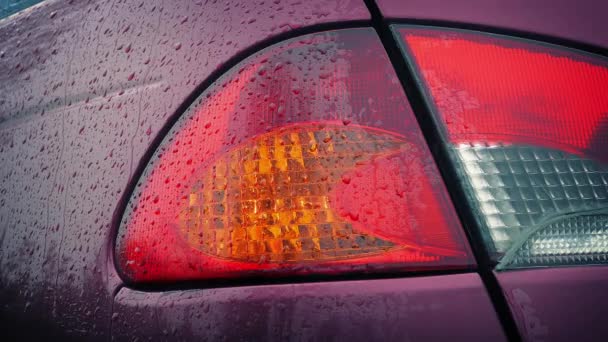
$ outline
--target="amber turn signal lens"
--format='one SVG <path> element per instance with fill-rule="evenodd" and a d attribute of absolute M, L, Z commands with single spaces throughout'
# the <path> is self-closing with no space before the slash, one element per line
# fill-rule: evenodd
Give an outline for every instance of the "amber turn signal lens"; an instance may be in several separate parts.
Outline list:
<path fill-rule="evenodd" d="M 330 260 L 383 252 L 396 247 L 394 243 L 357 230 L 353 225 L 337 213 L 331 198 L 336 184 L 348 181 L 347 174 L 357 166 L 381 154 L 395 153 L 406 144 L 392 134 L 371 131 L 358 127 L 345 127 L 341 125 L 308 125 L 285 128 L 260 136 L 222 156 L 203 171 L 189 195 L 189 205 L 180 212 L 180 230 L 190 245 L 213 256 L 244 261 L 298 262 L 313 260 Z"/>

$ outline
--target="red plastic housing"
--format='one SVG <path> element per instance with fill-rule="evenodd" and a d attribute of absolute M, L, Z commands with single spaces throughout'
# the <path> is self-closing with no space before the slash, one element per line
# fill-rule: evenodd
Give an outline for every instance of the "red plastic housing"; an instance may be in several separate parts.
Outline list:
<path fill-rule="evenodd" d="M 128 204 L 118 233 L 115 257 L 119 271 L 129 282 L 162 282 L 182 280 L 321 274 L 338 274 L 435 269 L 468 268 L 474 263 L 457 217 L 400 84 L 376 34 L 370 29 L 350 29 L 303 36 L 269 47 L 240 63 L 206 90 L 179 120 L 158 148 L 142 176 Z M 362 251 L 365 242 L 371 247 Z"/>
<path fill-rule="evenodd" d="M 406 27 L 398 30 L 406 43 L 425 81 L 438 114 L 447 131 L 448 139 L 455 144 L 479 141 L 484 143 L 503 142 L 549 147 L 608 161 L 608 70 L 606 61 L 593 56 L 525 41 L 463 31 Z"/>
<path fill-rule="evenodd" d="M 528 40 L 471 31 L 409 26 L 396 26 L 396 33 L 401 36 L 404 49 L 422 85 L 451 157 L 480 226 L 490 253 L 499 262 L 497 269 L 507 268 L 608 263 L 608 251 L 606 247 L 608 204 L 608 60 L 597 55 Z"/>

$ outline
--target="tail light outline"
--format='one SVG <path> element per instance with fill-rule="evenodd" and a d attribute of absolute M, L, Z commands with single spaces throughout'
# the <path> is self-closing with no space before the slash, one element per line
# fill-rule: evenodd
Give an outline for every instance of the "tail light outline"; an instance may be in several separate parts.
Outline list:
<path fill-rule="evenodd" d="M 448 129 L 443 121 L 443 115 L 437 106 L 426 79 L 412 49 L 406 39 L 406 33 L 416 34 L 416 31 L 427 32 L 431 31 L 448 34 L 453 33 L 461 33 L 465 36 L 473 36 L 507 42 L 516 45 L 521 44 L 520 48 L 529 50 L 537 47 L 540 52 L 544 49 L 570 56 L 576 56 L 578 61 L 592 61 L 595 66 L 595 61 L 602 60 L 606 61 L 606 57 L 601 53 L 597 53 L 598 48 L 567 42 L 549 37 L 537 37 L 515 32 L 504 33 L 499 30 L 490 28 L 462 28 L 458 25 L 428 25 L 403 23 L 390 24 L 391 33 L 397 44 L 412 76 L 421 93 L 421 99 L 429 114 L 425 119 L 430 119 L 433 127 L 438 131 L 434 135 L 439 138 L 442 152 L 446 154 L 442 170 L 447 172 L 449 190 L 452 196 L 460 196 L 465 203 L 457 207 L 460 213 L 465 216 L 463 220 L 465 227 L 470 226 L 469 231 L 471 235 L 469 240 L 475 249 L 480 248 L 485 254 L 482 258 L 498 271 L 522 268 L 547 267 L 569 267 L 565 265 L 555 264 L 549 265 L 512 267 L 509 263 L 519 250 L 510 250 L 497 261 L 490 251 L 495 250 L 493 239 L 485 233 L 487 229 L 476 208 L 477 204 L 476 200 L 470 198 L 457 164 L 450 147 L 459 141 L 450 141 Z M 572 148 L 572 146 L 565 143 L 558 143 L 552 140 L 553 148 L 557 148 L 566 153 L 574 153 L 578 155 L 587 155 L 585 150 Z M 569 218 L 594 214 L 604 214 L 608 213 L 608 208 L 597 209 L 565 214 L 561 218 Z M 532 236 L 539 229 L 535 229 L 525 236 Z M 554 223 L 560 220 L 554 218 L 549 220 Z M 582 263 L 581 266 L 595 265 Z M 536 138 L 530 137 L 530 142 Z M 548 225 L 544 224 L 541 228 Z"/>
<path fill-rule="evenodd" d="M 112 251 L 110 254 L 116 269 L 121 278 L 129 285 L 138 285 L 127 277 L 121 269 L 115 256 L 119 228 L 128 204 L 133 196 L 143 172 L 167 135 L 176 125 L 189 109 L 193 107 L 196 101 L 200 99 L 206 90 L 211 87 L 229 71 L 261 50 L 269 48 L 276 44 L 292 38 L 298 38 L 308 34 L 320 34 L 325 32 L 314 29 L 305 29 L 277 37 L 251 49 L 247 54 L 240 54 L 229 63 L 220 68 L 199 86 L 169 119 L 155 137 L 140 160 L 138 166 L 130 179 L 128 188 L 124 193 L 113 220 L 114 234 L 110 247 Z M 456 267 L 464 271 L 476 269 L 475 261 L 471 253 L 469 240 L 462 229 L 459 233 L 466 249 L 470 264 L 466 268 Z M 327 30 L 346 30 L 352 28 L 370 29 L 367 26 L 360 27 L 356 24 L 351 27 L 342 25 L 334 28 L 328 27 Z M 424 270 L 417 271 L 394 271 L 400 274 L 416 274 L 428 272 Z M 216 280 L 189 280 L 185 282 L 216 282 Z M 430 272 L 450 272 L 451 267 L 447 267 L 440 270 Z M 342 275 L 330 275 L 327 279 L 341 279 Z M 280 277 L 289 281 L 294 280 L 289 275 Z M 325 279 L 326 275 L 312 275 L 312 279 L 320 277 Z M 265 278 L 249 278 L 258 283 Z M 379 277 L 383 274 L 366 274 L 366 276 Z M 221 279 L 217 282 L 230 282 L 232 280 Z M 355 278 L 361 277 L 361 275 L 348 275 Z M 456 221 L 460 222 L 457 215 L 453 215 Z M 428 145 L 422 146 L 428 153 Z M 434 157 L 430 154 L 431 160 L 435 163 Z M 167 287 L 168 283 L 162 283 L 163 287 Z M 390 68 L 396 73 L 391 64 Z M 154 286 L 156 284 L 142 284 Z M 447 199 L 451 203 L 448 194 Z M 177 281 L 183 284 L 184 281 Z"/>

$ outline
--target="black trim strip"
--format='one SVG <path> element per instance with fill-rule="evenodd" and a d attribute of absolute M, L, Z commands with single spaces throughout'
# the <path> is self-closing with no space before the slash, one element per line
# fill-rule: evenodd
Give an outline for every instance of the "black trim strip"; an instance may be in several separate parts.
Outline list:
<path fill-rule="evenodd" d="M 314 274 L 303 276 L 283 276 L 269 277 L 259 276 L 240 279 L 228 279 L 194 280 L 186 281 L 133 284 L 126 284 L 120 288 L 126 288 L 138 291 L 149 292 L 160 292 L 186 290 L 198 290 L 249 286 L 286 285 L 303 284 L 342 281 L 366 281 L 386 279 L 397 279 L 423 277 L 438 276 L 444 276 L 460 274 L 471 274 L 472 270 L 467 268 L 461 269 L 444 269 L 438 270 L 411 271 L 397 272 L 393 271 L 389 272 L 376 271 L 375 273 L 345 274 L 330 275 Z"/>
<path fill-rule="evenodd" d="M 510 341 L 521 341 L 521 337 L 506 298 L 493 271 L 494 265 L 489 256 L 472 210 L 467 201 L 464 189 L 449 156 L 447 148 L 443 141 L 440 129 L 433 119 L 431 106 L 427 101 L 423 92 L 424 86 L 421 80 L 417 79 L 414 67 L 406 62 L 407 58 L 400 48 L 400 44 L 393 34 L 389 21 L 385 20 L 376 4 L 373 0 L 364 0 L 372 15 L 372 25 L 379 35 L 393 65 L 406 94 L 428 146 L 435 159 L 438 168 L 443 178 L 449 194 L 467 234 L 472 249 L 478 265 L 478 272 L 487 290 L 505 334 Z"/>

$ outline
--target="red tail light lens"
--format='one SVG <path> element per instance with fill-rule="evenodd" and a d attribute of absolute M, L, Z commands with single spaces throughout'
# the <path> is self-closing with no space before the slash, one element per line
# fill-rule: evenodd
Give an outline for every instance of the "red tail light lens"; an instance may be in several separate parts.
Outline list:
<path fill-rule="evenodd" d="M 427 95 L 438 121 L 444 130 L 445 137 L 492 251 L 501 262 L 500 267 L 513 267 L 564 264 L 591 264 L 608 262 L 608 148 L 608 62 L 604 58 L 549 45 L 466 31 L 397 27 L 419 75 L 426 84 Z"/>
<path fill-rule="evenodd" d="M 457 218 L 404 94 L 376 35 L 370 29 L 352 29 L 305 36 L 268 48 L 247 59 L 219 80 L 192 105 L 163 141 L 145 170 L 128 205 L 119 229 L 116 257 L 118 268 L 129 281 L 150 282 L 198 279 L 412 270 L 469 267 L 472 261 Z"/>

